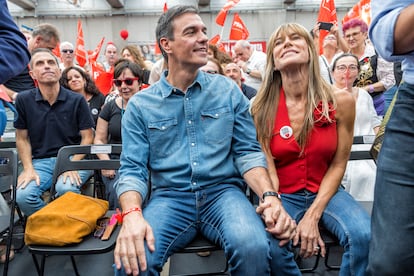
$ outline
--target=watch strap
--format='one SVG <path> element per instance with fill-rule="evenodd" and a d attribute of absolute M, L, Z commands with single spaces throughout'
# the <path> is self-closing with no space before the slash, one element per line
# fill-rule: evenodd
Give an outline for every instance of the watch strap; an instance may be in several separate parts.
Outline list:
<path fill-rule="evenodd" d="M 278 192 L 270 191 L 266 191 L 268 192 L 264 192 L 262 195 L 262 198 L 261 199 L 263 203 L 265 199 L 265 197 L 270 196 L 274 196 L 281 200 L 281 197 L 279 193 Z"/>

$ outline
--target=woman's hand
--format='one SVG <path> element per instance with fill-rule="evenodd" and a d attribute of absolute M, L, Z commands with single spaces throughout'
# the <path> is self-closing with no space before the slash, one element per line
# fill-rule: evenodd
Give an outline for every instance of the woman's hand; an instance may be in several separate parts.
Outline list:
<path fill-rule="evenodd" d="M 305 215 L 299 223 L 296 229 L 296 234 L 292 241 L 294 246 L 298 245 L 300 240 L 300 254 L 303 258 L 307 258 L 317 254 L 320 252 L 321 256 L 325 257 L 326 251 L 325 245 L 320 235 L 318 223 L 319 221 L 309 218 Z"/>

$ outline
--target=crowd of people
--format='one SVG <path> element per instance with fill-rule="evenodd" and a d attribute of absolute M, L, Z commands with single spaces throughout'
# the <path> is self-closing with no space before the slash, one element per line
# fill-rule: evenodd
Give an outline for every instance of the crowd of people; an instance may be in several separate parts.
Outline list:
<path fill-rule="evenodd" d="M 18 178 L 16 202 L 25 215 L 29 216 L 44 206 L 43 193 L 49 190 L 58 150 L 65 145 L 122 143 L 121 166 L 118 171 L 101 170 L 110 209 L 121 208 L 123 221 L 114 252 L 114 275 L 158 275 L 170 255 L 187 245 L 199 233 L 225 250 L 231 275 L 301 275 L 290 246 L 298 246 L 302 258 L 326 254 L 326 246 L 320 234 L 321 225 L 334 235 L 344 249 L 339 275 L 387 275 L 398 270 L 401 276 L 413 270 L 409 265 L 414 258 L 394 259 L 404 243 L 412 244 L 412 197 L 412 149 L 398 150 L 397 143 L 409 144 L 413 138 L 412 110 L 413 72 L 412 55 L 414 38 L 408 34 L 413 12 L 413 0 L 380 4 L 373 0 L 373 25 L 371 29 L 362 19 L 352 19 L 342 26 L 342 33 L 335 24 L 321 44 L 323 52 L 319 53 L 319 22 L 311 31 L 296 23 L 287 23 L 277 27 L 269 39 L 266 52 L 257 51 L 248 40 L 238 40 L 229 54 L 208 43 L 207 29 L 195 7 L 176 5 L 159 17 L 155 35 L 162 55 L 154 64 L 148 52 L 134 45 L 127 45 L 119 51 L 114 43 L 108 42 L 103 52 L 104 61 L 98 65 L 113 76 L 111 92 L 102 94 L 88 68 L 76 64 L 73 44 L 67 41 L 60 43 L 61 59 L 52 52 L 60 41 L 60 33 L 52 24 L 42 23 L 25 37 L 11 20 L 5 0 L 0 0 L 4 16 L 0 21 L 13 29 L 13 35 L 5 37 L 0 47 L 0 58 L 8 57 L 13 62 L 0 60 L 0 89 L 13 101 L 18 115 L 13 124 L 22 170 Z M 403 77 L 395 109 L 386 130 L 386 136 L 377 165 L 372 161 L 348 162 L 354 136 L 376 135 L 389 104 L 388 92 L 394 94 L 399 82 L 396 64 L 402 65 Z M 70 171 L 63 174 L 56 185 L 57 197 L 68 191 L 80 193 L 80 189 L 92 175 L 91 171 Z M 244 194 L 247 187 L 261 199 L 256 208 Z M 372 225 L 370 215 L 357 201 L 374 201 Z M 398 237 L 398 243 L 384 242 L 388 230 Z M 99 159 L 109 159 L 115 156 L 97 154 Z M 385 35 L 380 28 L 384 25 L 391 29 Z M 400 156 L 398 165 L 392 164 L 395 155 Z M 0 244 L 0 262 L 5 258 Z M 404 205 L 398 209 L 400 196 Z M 390 248 L 392 254 L 382 254 Z M 395 8 L 391 13 L 386 7 Z"/>

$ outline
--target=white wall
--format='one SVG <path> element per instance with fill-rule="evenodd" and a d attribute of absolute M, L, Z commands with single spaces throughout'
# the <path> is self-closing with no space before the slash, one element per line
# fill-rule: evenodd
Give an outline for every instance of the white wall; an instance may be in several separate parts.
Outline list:
<path fill-rule="evenodd" d="M 47 22 L 55 25 L 61 31 L 61 41 L 67 40 L 75 43 L 77 32 L 76 28 L 79 17 L 82 21 L 86 49 L 93 49 L 103 36 L 106 41 L 112 41 L 121 47 L 128 43 L 153 43 L 155 39 L 154 35 L 156 23 L 162 11 L 164 0 L 124 0 L 125 7 L 121 9 L 112 9 L 106 0 L 77 0 L 78 6 L 70 4 L 74 0 L 31 0 L 37 2 L 37 9 L 30 11 L 24 10 L 9 2 L 9 8 L 19 27 L 23 24 L 32 27 L 40 23 Z M 311 29 L 315 23 L 319 10 L 320 0 L 296 0 L 295 4 L 289 6 L 283 3 L 283 0 L 242 0 L 233 8 L 228 16 L 223 29 L 215 23 L 215 18 L 218 12 L 227 0 L 210 0 L 210 5 L 204 6 L 199 6 L 202 18 L 208 28 L 208 34 L 212 36 L 223 33 L 223 40 L 228 40 L 229 30 L 234 12 L 238 12 L 250 32 L 249 40 L 262 40 L 266 41 L 275 28 L 279 25 L 286 22 L 297 22 Z M 355 4 L 358 0 L 337 0 L 336 4 L 339 22 L 350 8 Z M 169 7 L 177 4 L 197 4 L 199 0 L 166 0 Z M 122 40 L 118 33 L 123 29 L 129 30 L 129 36 L 127 41 Z"/>

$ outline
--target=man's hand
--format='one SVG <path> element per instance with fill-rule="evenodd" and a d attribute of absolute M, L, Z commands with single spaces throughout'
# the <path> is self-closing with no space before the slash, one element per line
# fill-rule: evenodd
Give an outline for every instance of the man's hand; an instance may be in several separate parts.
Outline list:
<path fill-rule="evenodd" d="M 68 184 L 75 185 L 75 183 L 78 187 L 82 185 L 82 181 L 80 176 L 78 172 L 79 171 L 68 171 L 64 173 L 59 177 L 61 177 L 64 184 Z"/>
<path fill-rule="evenodd" d="M 22 188 L 20 189 L 24 189 L 30 182 L 34 180 L 39 187 L 40 183 L 40 178 L 36 171 L 33 169 L 29 169 L 31 170 L 23 170 L 23 172 L 19 175 L 17 185 L 17 189 Z"/>
<path fill-rule="evenodd" d="M 126 274 L 139 275 L 139 271 L 145 271 L 147 267 L 145 252 L 144 240 L 146 240 L 148 248 L 152 253 L 155 249 L 155 242 L 151 226 L 147 223 L 140 212 L 133 212 L 124 217 L 122 227 L 118 236 L 116 246 L 114 252 L 114 257 L 116 268 L 121 270 L 121 263 L 125 270 Z"/>
<path fill-rule="evenodd" d="M 265 202 L 261 202 L 259 206 L 257 207 L 256 212 L 261 215 L 266 225 L 266 230 L 280 240 L 279 246 L 283 246 L 289 242 L 295 235 L 296 223 L 289 215 L 285 210 L 282 205 L 279 199 L 272 197 L 266 197 Z"/>

